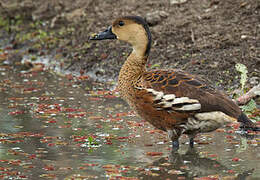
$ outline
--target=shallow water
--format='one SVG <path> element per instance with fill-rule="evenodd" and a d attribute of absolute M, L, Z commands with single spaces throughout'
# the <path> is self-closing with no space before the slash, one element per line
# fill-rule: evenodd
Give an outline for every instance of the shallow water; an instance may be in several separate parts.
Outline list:
<path fill-rule="evenodd" d="M 196 139 L 195 150 L 189 150 L 186 136 L 181 137 L 181 147 L 178 153 L 171 153 L 170 143 L 165 133 L 154 129 L 152 126 L 138 118 L 118 96 L 116 92 L 107 90 L 102 84 L 89 82 L 86 77 L 74 77 L 69 75 L 62 77 L 46 71 L 34 72 L 22 72 L 17 68 L 6 66 L 0 66 L 0 179 L 50 179 L 152 179 L 201 179 L 260 179 L 260 164 L 259 137 L 246 138 L 235 132 L 236 125 L 219 130 L 213 133 L 199 135 Z"/>

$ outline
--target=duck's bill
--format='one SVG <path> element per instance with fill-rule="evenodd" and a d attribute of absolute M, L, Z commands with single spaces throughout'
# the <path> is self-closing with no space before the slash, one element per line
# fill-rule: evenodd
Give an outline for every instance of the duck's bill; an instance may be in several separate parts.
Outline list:
<path fill-rule="evenodd" d="M 91 37 L 90 36 L 90 40 L 97 40 L 112 39 L 117 39 L 116 35 L 112 32 L 112 27 L 110 26 L 109 25 L 108 29 L 107 29 L 104 31 L 94 35 Z"/>

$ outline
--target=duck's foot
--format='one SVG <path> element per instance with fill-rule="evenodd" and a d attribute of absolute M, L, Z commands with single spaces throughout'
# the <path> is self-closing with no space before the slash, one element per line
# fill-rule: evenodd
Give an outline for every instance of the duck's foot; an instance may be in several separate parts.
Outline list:
<path fill-rule="evenodd" d="M 175 129 L 171 130 L 167 130 L 169 138 L 172 140 L 172 151 L 177 151 L 179 148 L 179 139 L 178 141 L 180 134 L 181 136 L 180 130 L 179 132 L 177 128 L 177 130 Z"/>
<path fill-rule="evenodd" d="M 190 139 L 189 146 L 190 144 L 190 148 L 194 148 L 194 137 L 191 137 Z"/>
<path fill-rule="evenodd" d="M 177 140 L 173 141 L 172 142 L 172 149 L 173 151 L 177 151 L 179 148 L 179 141 Z"/>

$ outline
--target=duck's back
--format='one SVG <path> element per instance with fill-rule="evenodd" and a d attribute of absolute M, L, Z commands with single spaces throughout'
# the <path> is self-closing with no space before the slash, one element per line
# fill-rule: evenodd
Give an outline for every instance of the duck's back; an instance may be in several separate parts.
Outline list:
<path fill-rule="evenodd" d="M 142 117 L 158 128 L 165 130 L 169 128 L 172 128 L 179 124 L 187 122 L 188 118 L 194 116 L 194 114 L 199 113 L 221 112 L 231 117 L 236 119 L 241 115 L 241 111 L 235 103 L 222 92 L 211 87 L 207 83 L 196 77 L 180 70 L 159 70 L 153 71 L 145 72 L 138 78 L 133 86 L 131 94 L 130 104 L 138 113 Z"/>

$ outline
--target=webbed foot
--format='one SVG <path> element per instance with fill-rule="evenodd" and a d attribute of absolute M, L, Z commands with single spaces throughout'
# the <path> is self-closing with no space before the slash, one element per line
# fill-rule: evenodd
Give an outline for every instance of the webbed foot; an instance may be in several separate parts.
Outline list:
<path fill-rule="evenodd" d="M 179 148 L 179 141 L 177 140 L 173 141 L 172 142 L 172 149 L 173 151 L 177 151 Z"/>

